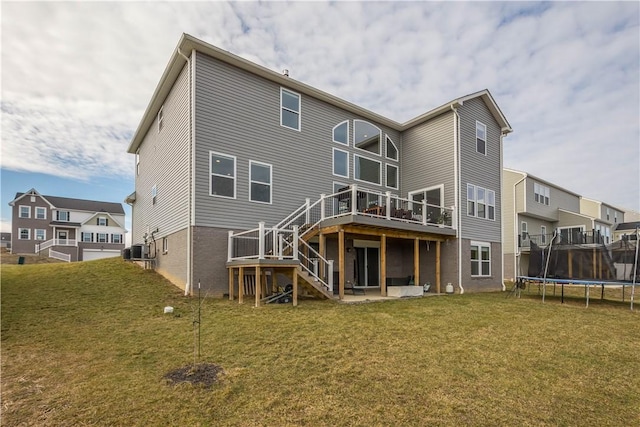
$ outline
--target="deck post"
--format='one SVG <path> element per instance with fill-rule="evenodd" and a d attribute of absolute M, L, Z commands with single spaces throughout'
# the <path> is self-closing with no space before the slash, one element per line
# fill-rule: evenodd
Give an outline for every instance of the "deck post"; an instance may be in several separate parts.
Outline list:
<path fill-rule="evenodd" d="M 259 243 L 259 259 L 265 259 L 265 222 L 260 220 L 259 225 L 259 231 L 258 235 Z"/>
<path fill-rule="evenodd" d="M 425 225 L 427 224 L 427 206 L 426 199 L 423 199 L 421 203 L 422 205 L 422 224 Z"/>
<path fill-rule="evenodd" d="M 238 270 L 238 286 L 239 290 L 238 294 L 239 304 L 243 304 L 244 288 L 244 267 L 240 266 Z"/>
<path fill-rule="evenodd" d="M 380 241 L 380 250 L 381 266 L 380 264 L 381 276 L 380 278 L 381 282 L 380 284 L 381 288 L 381 296 L 387 296 L 386 283 L 387 268 L 386 245 L 386 235 L 382 234 Z"/>
<path fill-rule="evenodd" d="M 333 277 L 334 265 L 334 260 L 327 260 L 328 266 L 328 280 L 329 290 L 333 295 L 334 285 Z"/>
<path fill-rule="evenodd" d="M 391 218 L 391 193 L 392 192 L 388 191 L 386 193 L 386 205 L 385 203 L 386 208 L 385 211 L 386 215 L 385 215 L 387 220 L 390 220 Z"/>
<path fill-rule="evenodd" d="M 415 238 L 414 243 L 414 286 L 418 286 L 420 282 L 420 275 L 419 254 L 419 245 L 420 241 L 419 238 Z"/>
<path fill-rule="evenodd" d="M 338 265 L 339 273 L 339 299 L 342 300 L 344 299 L 345 275 L 345 236 L 344 229 L 341 228 L 338 233 L 338 239 L 339 261 L 339 267 Z"/>
<path fill-rule="evenodd" d="M 436 291 L 439 295 L 441 288 L 441 242 L 438 240 L 436 243 Z"/>
<path fill-rule="evenodd" d="M 293 277 L 292 283 L 293 289 L 293 305 L 294 307 L 298 305 L 298 272 L 297 267 L 293 267 L 293 273 L 292 277 Z"/>
<path fill-rule="evenodd" d="M 255 307 L 259 307 L 260 305 L 261 296 L 262 280 L 262 275 L 261 268 L 259 265 L 255 267 Z"/>
<path fill-rule="evenodd" d="M 299 234 L 299 230 L 297 225 L 294 225 L 293 228 L 293 243 L 292 241 L 293 247 L 293 259 L 299 260 L 299 252 L 298 244 Z"/>
<path fill-rule="evenodd" d="M 228 255 L 227 260 L 229 263 L 232 259 L 233 255 L 233 232 L 234 231 L 230 230 L 228 232 Z"/>
<path fill-rule="evenodd" d="M 306 198 L 305 201 L 306 206 L 305 213 L 305 224 L 310 224 L 310 206 L 311 202 L 310 198 Z"/>
<path fill-rule="evenodd" d="M 325 199 L 326 195 L 323 193 L 319 196 L 321 197 L 320 206 L 321 207 L 320 220 L 324 220 L 325 218 Z"/>
<path fill-rule="evenodd" d="M 229 300 L 233 302 L 234 296 L 234 278 L 235 268 L 231 267 L 228 268 L 228 272 Z"/>
<path fill-rule="evenodd" d="M 352 215 L 356 215 L 357 213 L 357 184 L 356 186 L 355 184 L 351 186 L 351 211 Z"/>

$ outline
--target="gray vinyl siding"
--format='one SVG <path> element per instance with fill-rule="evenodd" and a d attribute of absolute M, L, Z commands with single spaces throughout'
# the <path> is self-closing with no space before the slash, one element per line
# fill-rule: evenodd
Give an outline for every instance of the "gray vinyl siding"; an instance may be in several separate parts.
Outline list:
<path fill-rule="evenodd" d="M 501 148 L 501 128 L 480 97 L 467 100 L 459 109 L 460 121 L 460 164 L 461 218 L 461 238 L 473 239 L 488 242 L 501 242 Z M 495 191 L 495 220 L 484 219 L 473 217 L 467 215 L 467 184 L 471 184 Z M 487 130 L 486 155 L 476 152 L 476 120 L 486 125 Z"/>
<path fill-rule="evenodd" d="M 331 194 L 334 181 L 353 184 L 353 154 L 357 153 L 382 162 L 382 181 L 384 185 L 384 163 L 399 163 L 385 160 L 383 151 L 381 156 L 371 155 L 347 146 L 332 142 L 332 128 L 344 120 L 349 120 L 350 141 L 353 136 L 353 120 L 359 117 L 306 95 L 301 95 L 301 132 L 280 126 L 280 85 L 205 55 L 198 52 L 196 62 L 196 118 L 195 225 L 234 229 L 256 228 L 259 221 L 265 221 L 267 226 L 273 226 L 304 203 L 307 197 L 316 202 L 322 193 Z M 210 195 L 210 151 L 236 157 L 236 199 L 230 199 Z M 249 164 L 252 160 L 272 165 L 272 196 L 271 205 L 249 201 Z M 349 151 L 349 178 L 337 177 L 332 174 L 333 148 Z M 380 128 L 392 139 L 402 154 L 399 133 L 373 123 Z M 358 182 L 359 186 L 382 191 L 391 190 L 383 186 Z"/>
<path fill-rule="evenodd" d="M 539 181 L 529 176 L 526 180 L 526 212 L 530 214 L 539 216 L 555 222 L 558 218 L 558 209 L 562 209 L 574 212 L 580 212 L 580 198 L 573 194 L 543 182 Z M 550 198 L 549 206 L 535 201 L 534 184 L 536 182 L 549 188 Z"/>
<path fill-rule="evenodd" d="M 160 230 L 153 236 L 157 239 L 185 228 L 188 224 L 189 165 L 190 161 L 189 151 L 190 107 L 189 80 L 189 68 L 185 65 L 165 101 L 163 105 L 163 129 L 158 131 L 157 117 L 145 136 L 139 148 L 140 160 L 140 173 L 136 175 L 135 185 L 136 199 L 133 210 L 132 227 L 132 244 L 143 243 L 143 234 L 149 230 Z M 157 188 L 157 196 L 155 206 L 152 202 L 151 190 L 155 184 Z"/>
<path fill-rule="evenodd" d="M 402 177 L 402 184 L 401 189 L 402 197 L 407 197 L 409 192 L 438 185 L 444 184 L 444 207 L 450 207 L 455 205 L 454 134 L 454 116 L 452 111 L 441 115 L 429 121 L 418 125 L 403 132 L 402 139 L 403 150 L 401 159 L 402 163 L 401 173 Z"/>

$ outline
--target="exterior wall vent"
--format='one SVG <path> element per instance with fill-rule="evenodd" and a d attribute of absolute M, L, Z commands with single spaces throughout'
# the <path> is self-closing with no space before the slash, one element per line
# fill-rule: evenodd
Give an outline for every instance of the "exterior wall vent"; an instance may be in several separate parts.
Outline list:
<path fill-rule="evenodd" d="M 287 69 L 283 69 L 282 74 L 287 77 L 289 77 L 289 70 Z"/>

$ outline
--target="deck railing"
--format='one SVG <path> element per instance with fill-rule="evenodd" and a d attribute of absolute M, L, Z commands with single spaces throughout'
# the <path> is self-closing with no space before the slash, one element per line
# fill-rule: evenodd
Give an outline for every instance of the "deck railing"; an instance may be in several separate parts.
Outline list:
<path fill-rule="evenodd" d="M 548 234 L 530 235 L 527 233 L 522 233 L 518 235 L 518 244 L 520 249 L 529 249 L 532 242 L 538 246 L 546 246 L 553 242 L 553 246 L 562 245 L 580 245 L 607 244 L 606 239 L 604 235 L 598 231 L 594 230 L 588 231 L 582 231 L 566 229 L 559 229 L 554 241 L 554 234 Z"/>
<path fill-rule="evenodd" d="M 71 255 L 60 252 L 50 249 L 49 250 L 49 257 L 52 258 L 57 259 L 68 262 L 71 262 Z"/>
<path fill-rule="evenodd" d="M 49 248 L 53 246 L 77 246 L 77 240 L 73 239 L 50 239 L 50 240 L 35 244 L 35 253 L 39 253 L 41 251 Z"/>

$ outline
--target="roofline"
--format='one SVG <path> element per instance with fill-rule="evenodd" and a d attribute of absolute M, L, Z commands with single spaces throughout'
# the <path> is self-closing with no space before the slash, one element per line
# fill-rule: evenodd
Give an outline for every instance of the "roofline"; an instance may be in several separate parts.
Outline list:
<path fill-rule="evenodd" d="M 80 224 L 84 225 L 87 224 L 90 220 L 95 218 L 100 215 L 108 215 L 120 228 L 125 229 L 124 225 L 120 224 L 113 215 L 115 214 L 109 212 L 103 211 L 97 211 Z"/>
<path fill-rule="evenodd" d="M 25 197 L 29 195 L 34 195 L 30 193 L 32 192 L 36 194 L 37 196 L 42 198 L 52 209 L 56 207 L 44 196 L 39 193 L 35 188 L 32 188 L 26 192 L 22 193 L 22 195 L 16 198 L 10 202 L 9 203 L 10 206 L 15 206 L 15 202 L 16 202 Z"/>
<path fill-rule="evenodd" d="M 530 178 L 532 179 L 556 188 L 578 197 L 579 199 L 583 197 L 579 194 L 558 185 L 533 175 L 527 172 L 508 168 L 504 168 L 502 169 L 514 173 L 518 173 L 524 176 L 524 178 Z"/>
<path fill-rule="evenodd" d="M 403 131 L 454 108 L 463 105 L 464 101 L 478 97 L 482 97 L 494 117 L 501 127 L 503 134 L 511 133 L 512 129 L 488 90 L 484 90 L 455 99 L 406 122 L 402 124 L 313 87 L 240 57 L 187 34 L 183 33 L 164 71 L 129 145 L 127 152 L 132 154 L 136 152 L 170 91 L 174 83 L 187 61 L 182 55 L 190 56 L 191 52 L 195 50 L 271 81 L 328 103 L 397 131 Z"/>
<path fill-rule="evenodd" d="M 586 214 L 571 211 L 565 210 L 567 209 L 558 208 L 558 211 L 586 218 L 592 221 L 599 221 L 599 219 Z"/>
<path fill-rule="evenodd" d="M 586 197 L 581 196 L 581 198 L 592 202 L 612 208 L 623 213 L 626 213 L 627 211 L 625 209 L 615 206 L 603 201 Z"/>

